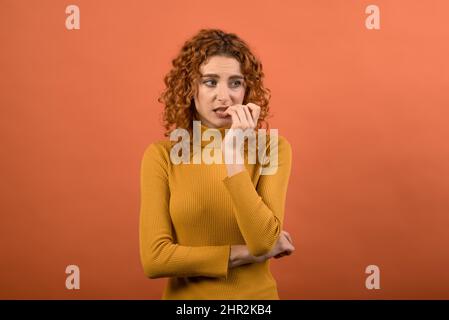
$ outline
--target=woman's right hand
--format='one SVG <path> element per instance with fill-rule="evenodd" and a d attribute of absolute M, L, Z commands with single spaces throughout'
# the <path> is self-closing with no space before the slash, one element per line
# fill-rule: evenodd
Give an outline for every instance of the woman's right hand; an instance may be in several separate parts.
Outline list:
<path fill-rule="evenodd" d="M 282 230 L 275 245 L 272 250 L 268 253 L 262 256 L 252 256 L 249 251 L 246 245 L 231 245 L 231 249 L 229 259 L 229 268 L 233 268 L 242 265 L 250 263 L 260 263 L 265 261 L 272 257 L 276 259 L 280 258 L 286 255 L 290 255 L 295 249 L 293 245 L 291 237 L 289 233 L 283 230 Z"/>
<path fill-rule="evenodd" d="M 286 255 L 289 255 L 295 251 L 295 248 L 294 248 L 292 239 L 290 235 L 287 231 L 282 230 L 278 238 L 277 242 L 272 250 L 267 254 L 267 258 L 269 258 L 273 257 L 276 259 L 280 258 Z"/>

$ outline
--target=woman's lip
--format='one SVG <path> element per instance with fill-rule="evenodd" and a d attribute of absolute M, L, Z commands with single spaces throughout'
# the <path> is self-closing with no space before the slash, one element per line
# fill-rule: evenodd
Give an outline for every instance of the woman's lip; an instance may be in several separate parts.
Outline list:
<path fill-rule="evenodd" d="M 224 112 L 227 110 L 225 108 L 224 110 L 220 108 L 221 109 L 214 110 L 214 111 L 219 118 L 225 118 L 230 117 L 230 115 Z"/>
<path fill-rule="evenodd" d="M 223 110 L 223 111 L 229 108 L 226 106 L 221 106 L 223 107 L 218 107 L 214 109 L 214 111 Z"/>

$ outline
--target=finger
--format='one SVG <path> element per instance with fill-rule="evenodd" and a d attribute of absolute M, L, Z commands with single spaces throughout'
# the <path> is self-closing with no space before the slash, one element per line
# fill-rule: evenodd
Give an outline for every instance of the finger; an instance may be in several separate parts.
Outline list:
<path fill-rule="evenodd" d="M 238 109 L 237 105 L 233 105 L 229 107 L 225 112 L 226 113 L 232 114 L 233 113 L 237 116 L 237 120 L 236 125 L 239 125 L 241 123 L 241 119 L 240 116 L 237 111 L 238 111 Z"/>
<path fill-rule="evenodd" d="M 241 121 L 242 127 L 240 128 L 245 129 L 249 127 L 249 124 L 247 120 L 247 117 L 244 110 L 242 106 L 240 106 L 237 110 L 239 117 Z"/>
<path fill-rule="evenodd" d="M 246 105 L 244 105 L 243 108 L 247 117 L 248 121 L 249 124 L 251 128 L 254 128 L 255 127 L 254 123 L 249 107 Z"/>
<path fill-rule="evenodd" d="M 231 115 L 232 119 L 232 128 L 235 128 L 240 125 L 240 121 L 239 117 L 237 113 L 234 109 L 229 109 L 229 108 L 224 112 Z"/>
<path fill-rule="evenodd" d="M 291 237 L 289 233 L 287 232 L 285 232 L 285 234 L 290 243 L 293 244 L 292 238 Z"/>
<path fill-rule="evenodd" d="M 290 243 L 292 243 L 292 239 L 290 235 L 287 231 L 283 230 L 281 232 Z"/>
<path fill-rule="evenodd" d="M 295 249 L 293 245 L 287 240 L 289 239 L 286 239 L 285 243 L 281 247 L 284 251 L 287 250 L 293 250 Z"/>
<path fill-rule="evenodd" d="M 282 231 L 280 236 L 281 236 L 285 239 L 287 244 L 290 244 L 290 240 L 288 236 L 285 231 Z"/>
<path fill-rule="evenodd" d="M 257 105 L 253 103 L 248 103 L 247 106 L 251 109 L 252 113 L 253 121 L 256 125 L 257 124 L 259 116 L 260 116 L 260 107 Z"/>

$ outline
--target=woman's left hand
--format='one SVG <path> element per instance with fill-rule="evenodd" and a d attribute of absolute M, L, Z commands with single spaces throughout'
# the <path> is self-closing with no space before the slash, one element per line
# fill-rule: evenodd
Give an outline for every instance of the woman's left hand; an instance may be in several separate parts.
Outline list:
<path fill-rule="evenodd" d="M 231 129 L 240 129 L 244 130 L 249 129 L 254 129 L 256 128 L 261 108 L 257 105 L 253 103 L 249 103 L 246 105 L 237 104 L 229 107 L 224 113 L 231 115 L 232 119 L 232 124 Z"/>
<path fill-rule="evenodd" d="M 233 151 L 240 150 L 240 146 L 234 145 L 233 139 L 229 139 L 232 135 L 232 129 L 241 129 L 243 134 L 250 130 L 254 130 L 257 126 L 261 108 L 257 105 L 253 103 L 249 103 L 246 105 L 237 104 L 229 107 L 224 113 L 231 115 L 232 119 L 232 124 L 230 129 L 224 138 L 222 146 L 222 150 L 226 149 L 228 150 L 233 149 Z"/>
<path fill-rule="evenodd" d="M 240 133 L 246 136 L 247 130 L 255 131 L 260 113 L 260 108 L 257 104 L 249 103 L 246 105 L 241 105 L 239 104 L 228 107 L 228 109 L 224 112 L 232 116 L 232 124 L 230 130 L 228 130 L 221 144 L 222 153 L 224 154 L 227 172 L 228 176 L 232 176 L 244 170 L 245 169 L 244 164 L 237 160 L 237 156 L 242 161 L 244 158 L 243 154 L 244 137 L 240 137 L 243 139 L 236 139 L 237 143 L 234 144 L 234 136 L 238 137 Z M 237 135 L 235 134 L 234 130 L 237 130 Z M 229 155 L 231 159 L 227 160 Z"/>

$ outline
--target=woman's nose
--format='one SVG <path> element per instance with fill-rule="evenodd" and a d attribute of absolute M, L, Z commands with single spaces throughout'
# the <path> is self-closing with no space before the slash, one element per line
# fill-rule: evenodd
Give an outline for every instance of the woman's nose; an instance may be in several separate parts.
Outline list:
<path fill-rule="evenodd" d="M 217 91 L 218 89 L 217 95 L 217 99 L 224 102 L 229 101 L 230 97 L 229 92 L 227 87 L 222 85 L 223 86 L 218 86 Z"/>

